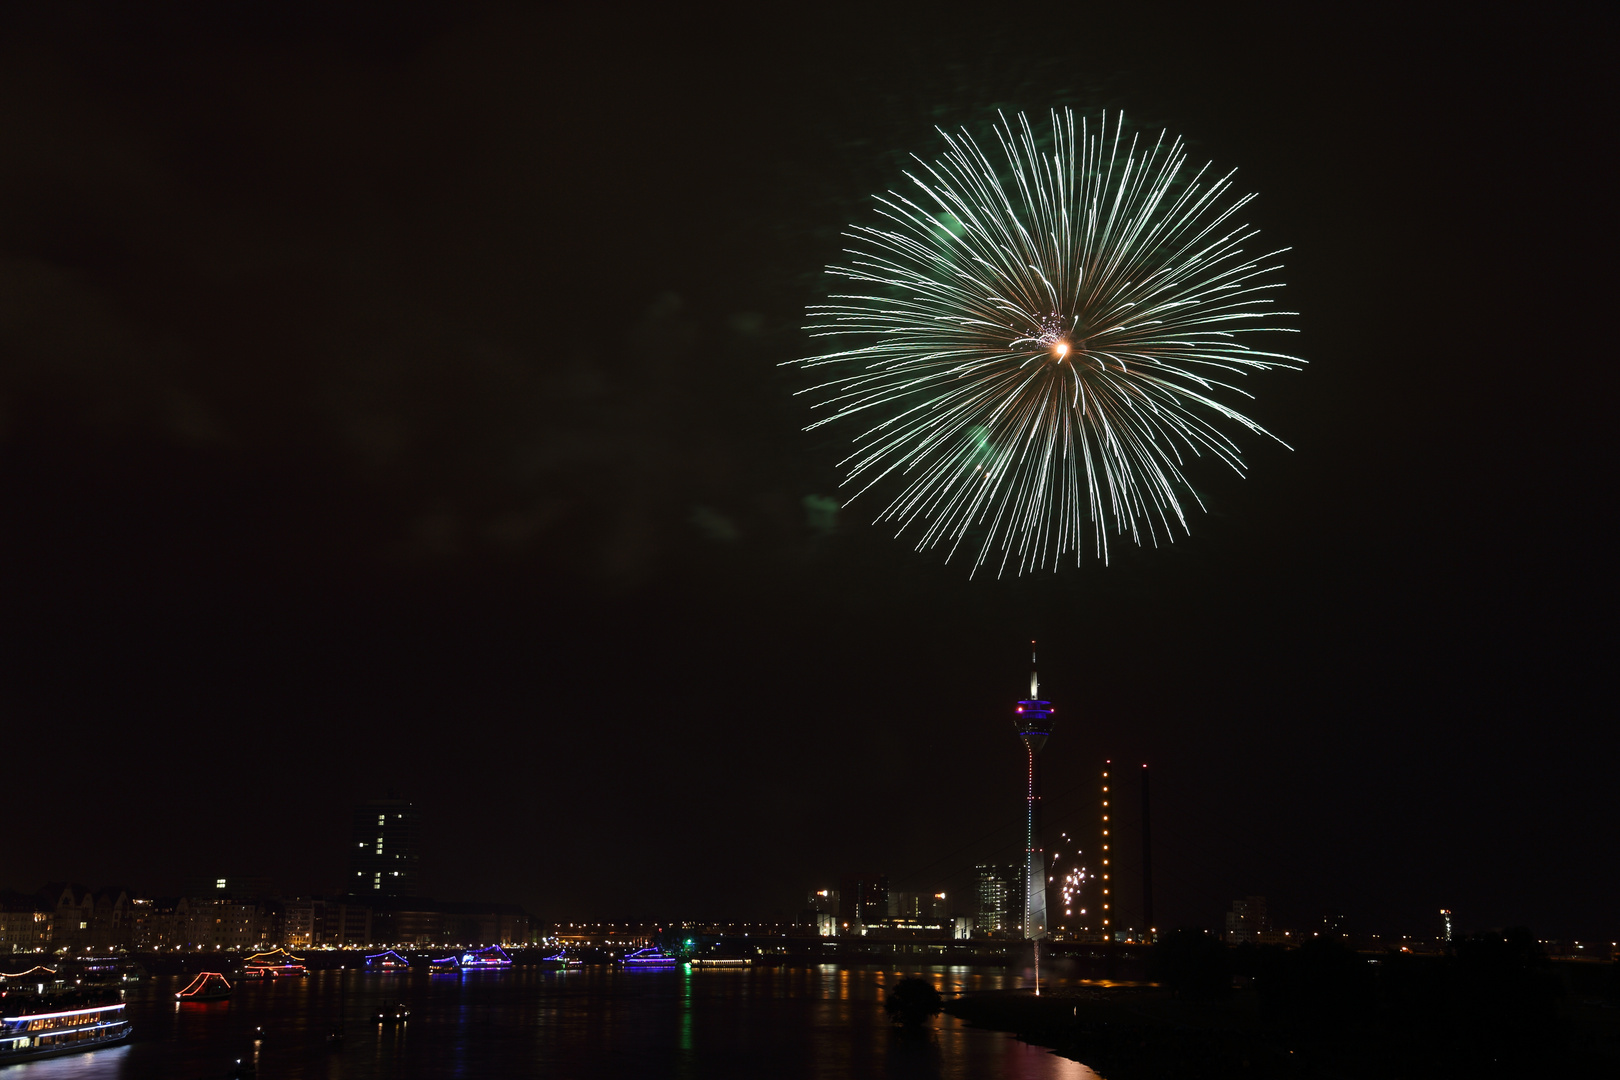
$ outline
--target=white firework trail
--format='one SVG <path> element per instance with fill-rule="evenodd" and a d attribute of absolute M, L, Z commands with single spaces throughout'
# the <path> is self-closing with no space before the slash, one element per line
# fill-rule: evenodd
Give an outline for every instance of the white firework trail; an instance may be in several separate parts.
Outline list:
<path fill-rule="evenodd" d="M 998 168 L 967 132 L 943 134 L 949 151 L 908 177 L 916 191 L 877 197 L 886 228 L 851 227 L 847 263 L 827 270 L 862 289 L 810 307 L 810 336 L 838 338 L 849 347 L 790 362 L 836 374 L 810 391 L 829 412 L 806 430 L 858 416 L 868 423 L 842 467 L 854 498 L 897 473 L 900 489 L 877 517 L 918 531 L 918 550 L 948 542 L 951 557 L 967 542 L 976 571 L 999 554 L 999 572 L 1054 567 L 1072 550 L 1077 564 L 1089 532 L 1096 555 L 1107 562 L 1110 534 L 1155 544 L 1188 527 L 1183 497 L 1203 508 L 1182 472 L 1189 457 L 1213 456 L 1243 474 L 1239 449 L 1217 423 L 1270 434 L 1218 398 L 1226 392 L 1249 397 L 1226 380 L 1248 371 L 1299 367 L 1301 359 L 1248 346 L 1251 335 L 1289 330 L 1270 298 L 1280 250 L 1250 257 L 1243 248 L 1258 232 L 1232 219 L 1254 196 L 1231 197 L 1232 173 L 1213 179 L 1207 164 L 1188 177 L 1182 140 L 1123 138 L 1121 122 L 1104 115 L 1094 130 L 1068 110 L 1052 113 L 1052 150 L 1044 153 L 1025 114 L 995 128 L 1006 163 Z"/>

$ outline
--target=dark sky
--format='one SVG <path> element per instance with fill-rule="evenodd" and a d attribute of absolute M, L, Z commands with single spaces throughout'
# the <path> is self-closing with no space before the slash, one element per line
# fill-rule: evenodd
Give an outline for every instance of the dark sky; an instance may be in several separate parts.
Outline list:
<path fill-rule="evenodd" d="M 397 788 L 424 809 L 426 892 L 523 903 L 545 917 L 776 917 L 849 870 L 883 869 L 898 888 L 957 888 L 974 860 L 1015 858 L 1020 752 L 1009 722 L 1032 636 L 1062 722 L 1047 751 L 1050 826 L 1085 824 L 1102 759 L 1153 764 L 1158 922 L 1215 925 L 1233 897 L 1262 892 L 1282 924 L 1310 928 L 1330 909 L 1359 929 L 1428 933 L 1443 905 L 1467 928 L 1524 923 L 1547 935 L 1613 935 L 1617 744 L 1610 700 L 1612 499 L 1609 211 L 1612 101 L 1597 77 L 1612 27 L 1577 4 L 1557 20 L 1485 7 L 1444 25 L 1373 7 L 1237 20 L 1072 4 L 1022 18 L 614 13 L 592 23 L 540 7 L 199 4 L 136 18 L 109 2 L 0 16 L 0 585 L 3 589 L 0 888 L 67 879 L 172 893 L 193 873 L 267 874 L 291 892 L 339 886 L 350 802 Z M 805 498 L 837 496 L 837 434 L 806 433 L 805 377 L 779 365 L 813 350 L 800 328 L 847 226 L 951 125 L 987 137 L 995 112 L 1065 105 L 1169 127 L 1261 196 L 1247 216 L 1281 247 L 1306 371 L 1253 377 L 1254 416 L 1295 449 L 1248 440 L 1249 478 L 1194 470 L 1208 512 L 1174 546 L 1000 582 L 894 540 L 859 503 L 819 519 Z M 1139 827 L 1129 784 L 1118 833 L 1128 849 Z"/>

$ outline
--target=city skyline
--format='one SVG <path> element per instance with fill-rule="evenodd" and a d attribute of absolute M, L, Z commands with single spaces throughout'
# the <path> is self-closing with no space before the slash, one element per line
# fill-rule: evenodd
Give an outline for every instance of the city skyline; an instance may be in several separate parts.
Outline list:
<path fill-rule="evenodd" d="M 1405 14 L 1058 11 L 1037 39 L 1010 20 L 799 20 L 768 11 L 737 21 L 668 12 L 637 21 L 492 4 L 426 5 L 384 21 L 308 3 L 138 15 L 94 3 L 0 13 L 0 151 L 9 163 L 0 210 L 0 708 L 5 740 L 0 810 L 30 834 L 0 869 L 0 888 L 79 880 L 172 894 L 201 872 L 261 875 L 294 893 L 341 892 L 354 872 L 351 807 L 395 790 L 421 812 L 419 891 L 521 906 L 541 917 L 748 917 L 800 911 L 806 891 L 869 870 L 914 893 L 973 889 L 973 866 L 1016 864 L 1026 851 L 1025 753 L 1004 726 L 1031 638 L 1066 724 L 1042 753 L 1044 830 L 1074 836 L 1089 869 L 1104 761 L 1119 779 L 1108 868 L 1119 921 L 1135 920 L 1141 853 L 1135 772 L 1152 764 L 1153 916 L 1160 926 L 1220 926 L 1234 899 L 1254 896 L 1299 926 L 1332 912 L 1386 934 L 1426 932 L 1442 908 L 1468 928 L 1526 925 L 1545 938 L 1612 934 L 1605 856 L 1620 843 L 1610 775 L 1619 736 L 1605 723 L 1609 465 L 1591 233 L 1606 175 L 1593 139 L 1602 28 L 1586 14 L 1491 11 L 1436 28 Z M 1256 379 L 1243 413 L 1289 442 L 1245 442 L 1246 477 L 1188 458 L 1189 533 L 1054 573 L 976 577 L 872 523 L 883 503 L 838 486 L 847 445 L 808 428 L 806 306 L 825 301 L 847 228 L 881 221 L 874 201 L 962 126 L 988 146 L 998 117 L 1068 108 L 1174 134 L 1257 198 L 1243 213 L 1283 258 L 1303 370 Z"/>

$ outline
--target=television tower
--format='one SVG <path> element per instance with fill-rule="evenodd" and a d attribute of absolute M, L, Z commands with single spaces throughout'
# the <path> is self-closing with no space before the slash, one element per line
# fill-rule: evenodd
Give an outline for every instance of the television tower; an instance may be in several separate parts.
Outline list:
<path fill-rule="evenodd" d="M 1039 837 L 1039 783 L 1037 760 L 1053 727 L 1051 717 L 1054 710 L 1049 702 L 1040 699 L 1036 665 L 1035 642 L 1031 641 L 1032 653 L 1029 697 L 1017 702 L 1015 722 L 1027 755 L 1027 789 L 1026 852 L 1024 872 L 1025 894 L 1023 935 L 1028 941 L 1045 938 L 1048 932 L 1045 860 Z"/>

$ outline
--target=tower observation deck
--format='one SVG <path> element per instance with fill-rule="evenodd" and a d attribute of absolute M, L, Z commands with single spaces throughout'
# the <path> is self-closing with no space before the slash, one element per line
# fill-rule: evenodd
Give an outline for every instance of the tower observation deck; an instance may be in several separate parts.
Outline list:
<path fill-rule="evenodd" d="M 1029 697 L 1017 702 L 1015 716 L 1019 739 L 1025 747 L 1027 763 L 1026 796 L 1026 847 L 1024 871 L 1024 891 L 1023 936 L 1027 941 L 1047 937 L 1046 877 L 1045 860 L 1039 832 L 1039 813 L 1040 795 L 1038 759 L 1052 730 L 1054 708 L 1051 703 L 1040 698 L 1036 663 L 1035 642 L 1031 641 L 1032 651 Z"/>

